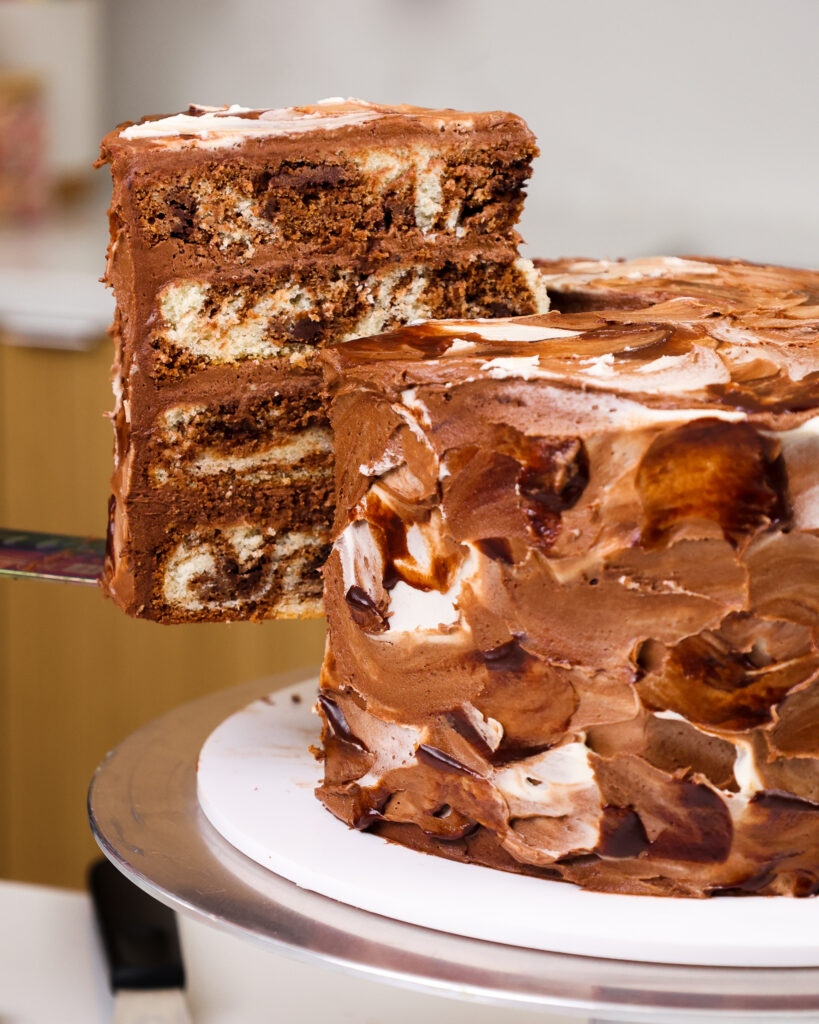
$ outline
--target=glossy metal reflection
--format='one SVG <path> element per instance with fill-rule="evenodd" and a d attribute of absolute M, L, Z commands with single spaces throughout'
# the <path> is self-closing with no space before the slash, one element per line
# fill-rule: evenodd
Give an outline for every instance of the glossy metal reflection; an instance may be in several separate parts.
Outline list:
<path fill-rule="evenodd" d="M 319 959 L 328 965 L 373 978 L 441 994 L 513 1006 L 593 1013 L 597 1018 L 627 1022 L 819 1020 L 819 969 L 751 969 L 660 966 L 547 953 L 473 940 L 411 926 L 358 910 L 306 891 L 260 867 L 229 845 L 207 822 L 197 803 L 195 769 L 200 746 L 215 726 L 234 711 L 266 693 L 310 677 L 312 670 L 264 679 L 188 704 L 146 725 L 109 753 L 95 774 L 89 793 L 89 815 L 95 836 L 105 854 L 133 881 L 171 907 L 299 959 Z"/>

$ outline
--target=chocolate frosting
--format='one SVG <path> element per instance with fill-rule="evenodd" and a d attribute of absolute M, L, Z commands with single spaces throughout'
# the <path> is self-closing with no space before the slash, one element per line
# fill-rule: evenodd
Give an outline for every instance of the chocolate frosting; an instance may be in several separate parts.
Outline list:
<path fill-rule="evenodd" d="M 536 260 L 553 299 L 553 308 L 563 312 L 618 308 L 637 309 L 678 297 L 696 298 L 715 305 L 724 312 L 815 306 L 819 301 L 819 271 L 798 269 L 710 257 L 656 257 L 626 260 L 594 260 L 582 259 Z"/>
<path fill-rule="evenodd" d="M 333 97 L 316 103 L 286 108 L 247 108 L 236 105 L 216 107 L 193 104 L 185 111 L 177 114 L 147 116 L 137 123 L 126 122 L 118 126 L 106 139 L 106 146 L 119 138 L 130 144 L 178 148 L 211 147 L 215 145 L 231 145 L 253 137 L 294 137 L 353 131 L 378 121 L 379 132 L 384 130 L 384 122 L 400 131 L 413 131 L 417 125 L 431 132 L 450 131 L 471 133 L 478 129 L 503 128 L 514 122 L 526 131 L 523 120 L 503 111 L 473 113 L 450 109 L 434 109 L 405 104 L 387 105 L 351 98 Z"/>
<path fill-rule="evenodd" d="M 323 360 L 336 439 L 337 506 L 333 550 L 324 574 L 330 641 L 321 680 L 323 699 L 335 701 L 369 760 L 343 763 L 334 753 L 337 719 L 325 712 L 326 779 L 317 794 L 342 820 L 430 853 L 577 883 L 598 890 L 665 895 L 816 894 L 819 875 L 819 307 L 801 299 L 774 302 L 767 291 L 735 302 L 682 294 L 646 308 L 601 310 L 494 321 L 432 322 L 327 350 Z"/>

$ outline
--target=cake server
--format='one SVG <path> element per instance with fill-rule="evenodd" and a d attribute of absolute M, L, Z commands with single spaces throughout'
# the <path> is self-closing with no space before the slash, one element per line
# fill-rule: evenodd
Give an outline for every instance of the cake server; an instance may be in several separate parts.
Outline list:
<path fill-rule="evenodd" d="M 140 889 L 107 860 L 95 862 L 90 871 L 89 885 L 109 969 L 110 984 L 115 997 L 113 1024 L 193 1024 L 184 994 L 185 974 L 174 912 Z"/>
<path fill-rule="evenodd" d="M 105 553 L 105 541 L 101 539 L 70 536 L 0 528 L 0 576 L 10 576 L 54 580 L 85 584 L 96 584 L 102 572 Z"/>

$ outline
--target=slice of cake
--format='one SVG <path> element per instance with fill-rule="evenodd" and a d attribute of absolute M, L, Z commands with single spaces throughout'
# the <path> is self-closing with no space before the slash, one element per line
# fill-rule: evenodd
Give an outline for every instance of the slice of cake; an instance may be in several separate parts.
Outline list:
<path fill-rule="evenodd" d="M 323 721 L 324 779 L 317 796 L 343 822 L 429 853 L 613 892 L 685 896 L 760 894 L 815 895 L 819 890 L 819 306 L 794 305 L 723 316 L 718 305 L 679 298 L 648 309 L 413 326 L 324 352 L 335 438 L 338 504 L 333 549 L 325 571 L 329 637 L 318 702 Z"/>
<path fill-rule="evenodd" d="M 320 567 L 326 556 L 332 510 L 332 445 L 315 361 L 321 347 L 428 316 L 495 316 L 543 311 L 549 304 L 539 275 L 518 254 L 515 228 L 536 145 L 523 120 L 505 112 L 467 113 L 381 106 L 357 101 L 328 101 L 314 106 L 274 110 L 192 107 L 189 112 L 119 127 L 103 140 L 101 162 L 110 162 L 114 185 L 107 281 L 115 289 L 115 466 L 104 590 L 132 614 L 167 622 L 311 615 L 321 613 Z"/>
<path fill-rule="evenodd" d="M 722 312 L 809 307 L 819 304 L 819 272 L 742 261 L 695 257 L 685 258 L 664 256 L 626 260 L 605 260 L 571 259 L 534 261 L 542 273 L 555 310 L 568 313 L 600 309 L 635 309 L 681 297 L 698 298 Z"/>

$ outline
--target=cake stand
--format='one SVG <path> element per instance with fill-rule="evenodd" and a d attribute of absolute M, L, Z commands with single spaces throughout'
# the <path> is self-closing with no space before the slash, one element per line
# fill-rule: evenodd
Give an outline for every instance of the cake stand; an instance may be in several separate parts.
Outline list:
<path fill-rule="evenodd" d="M 267 678 L 189 703 L 144 726 L 106 756 L 93 778 L 89 793 L 89 815 L 94 836 L 107 857 L 135 883 L 171 908 L 266 946 L 279 953 L 378 980 L 443 995 L 501 1005 L 595 1017 L 597 1021 L 667 1022 L 819 1020 L 819 968 L 740 968 L 668 966 L 545 952 L 451 935 L 365 912 L 303 889 L 254 862 L 226 841 L 208 822 L 197 801 L 196 764 L 204 741 L 228 716 L 274 690 L 304 682 L 315 673 L 301 672 Z"/>

